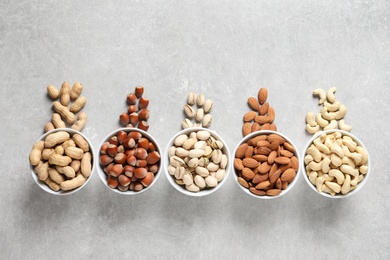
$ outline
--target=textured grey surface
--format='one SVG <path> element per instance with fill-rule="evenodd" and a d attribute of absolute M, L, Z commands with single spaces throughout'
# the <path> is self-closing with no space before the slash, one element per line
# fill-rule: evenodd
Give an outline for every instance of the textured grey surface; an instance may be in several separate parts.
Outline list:
<path fill-rule="evenodd" d="M 389 144 L 390 62 L 390 1 L 164 1 L 70 1 L 55 4 L 45 1 L 0 1 L 0 75 L 1 143 L 0 156 L 2 181 L 0 185 L 0 259 L 75 259 L 118 257 L 176 259 L 257 259 L 261 258 L 284 259 L 390 259 L 389 183 Z M 90 116 L 84 131 L 96 148 L 106 134 L 118 127 L 118 115 L 126 109 L 125 96 L 139 84 L 146 86 L 145 94 L 151 101 L 150 132 L 165 150 L 168 141 L 180 128 L 183 106 L 188 91 L 201 92 L 214 101 L 212 128 L 224 137 L 232 153 L 241 136 L 242 116 L 248 110 L 246 99 L 257 94 L 259 87 L 269 87 L 269 101 L 276 111 L 276 122 L 280 131 L 289 136 L 301 150 L 309 138 L 304 129 L 304 116 L 309 111 L 317 109 L 316 100 L 310 95 L 313 88 L 337 86 L 336 97 L 348 107 L 346 121 L 353 126 L 353 132 L 367 145 L 372 161 L 371 178 L 359 193 L 345 200 L 329 200 L 313 193 L 301 177 L 293 190 L 281 199 L 263 201 L 247 196 L 236 185 L 231 174 L 223 187 L 209 197 L 197 198 L 186 197 L 172 188 L 163 175 L 149 191 L 138 196 L 121 196 L 105 188 L 95 172 L 87 186 L 76 194 L 61 197 L 48 194 L 37 187 L 29 173 L 28 155 L 33 144 L 42 133 L 42 126 L 51 118 L 50 101 L 45 93 L 47 84 L 59 86 L 64 80 L 82 82 L 88 103 L 84 111 Z"/>

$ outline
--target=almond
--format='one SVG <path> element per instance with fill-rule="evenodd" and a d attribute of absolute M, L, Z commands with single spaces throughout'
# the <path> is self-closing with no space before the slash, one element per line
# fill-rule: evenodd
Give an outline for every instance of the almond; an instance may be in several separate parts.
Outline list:
<path fill-rule="evenodd" d="M 263 123 L 262 130 L 272 130 L 270 129 L 271 127 L 272 126 L 268 123 L 264 124 Z"/>
<path fill-rule="evenodd" d="M 280 165 L 279 164 L 279 168 L 282 172 L 282 173 L 287 170 L 287 169 L 292 168 L 291 165 L 291 159 L 290 162 L 288 164 Z"/>
<path fill-rule="evenodd" d="M 271 122 L 271 118 L 268 116 L 263 116 L 259 115 L 261 116 L 256 116 L 254 120 L 261 125 L 268 123 L 269 123 Z"/>
<path fill-rule="evenodd" d="M 257 100 L 253 97 L 249 97 L 248 100 L 248 104 L 252 110 L 257 111 L 259 110 L 259 104 Z"/>
<path fill-rule="evenodd" d="M 255 122 L 256 123 L 253 123 L 251 127 L 251 131 L 252 133 L 258 131 L 259 131 L 263 128 L 259 125 L 261 124 L 259 124 Z"/>
<path fill-rule="evenodd" d="M 275 158 L 275 162 L 279 164 L 286 164 L 290 163 L 290 158 L 282 156 L 277 157 Z"/>
<path fill-rule="evenodd" d="M 246 113 L 243 118 L 244 122 L 250 122 L 250 121 L 254 120 L 254 119 L 257 115 L 258 114 L 254 111 L 250 111 Z"/>
<path fill-rule="evenodd" d="M 244 179 L 248 180 L 252 180 L 255 175 L 255 174 L 252 170 L 248 168 L 244 168 L 242 171 L 242 175 Z"/>
<path fill-rule="evenodd" d="M 277 189 L 270 189 L 266 191 L 266 194 L 269 196 L 275 196 L 279 195 L 282 191 L 283 190 Z"/>
<path fill-rule="evenodd" d="M 291 157 L 291 166 L 294 170 L 298 171 L 299 167 L 299 162 L 296 156 L 292 156 L 294 157 Z"/>
<path fill-rule="evenodd" d="M 270 181 L 262 181 L 264 182 L 259 182 L 261 183 L 257 184 L 255 188 L 260 190 L 263 189 L 264 189 L 271 185 Z"/>
<path fill-rule="evenodd" d="M 249 143 L 253 146 L 256 146 L 258 142 L 262 140 L 266 140 L 267 139 L 267 135 L 259 135 L 249 140 L 248 143 Z"/>
<path fill-rule="evenodd" d="M 275 112 L 273 108 L 271 107 L 269 107 L 268 110 L 268 115 L 270 118 L 270 123 L 272 123 L 275 119 Z"/>
<path fill-rule="evenodd" d="M 252 146 L 248 146 L 248 148 L 247 148 L 244 156 L 246 157 L 244 158 L 251 158 L 253 155 L 254 148 Z"/>
<path fill-rule="evenodd" d="M 249 185 L 246 180 L 241 177 L 238 177 L 238 181 L 243 187 L 248 188 L 249 188 Z"/>
<path fill-rule="evenodd" d="M 288 182 L 286 181 L 282 181 L 282 185 L 281 186 L 282 190 L 288 189 L 287 188 L 288 186 Z"/>
<path fill-rule="evenodd" d="M 266 195 L 266 192 L 262 190 L 257 190 L 256 188 L 252 187 L 248 189 L 250 190 L 250 192 L 256 195 L 261 196 Z"/>
<path fill-rule="evenodd" d="M 284 148 L 293 153 L 295 153 L 295 149 L 290 143 L 286 142 L 283 144 Z"/>
<path fill-rule="evenodd" d="M 258 161 L 263 162 L 267 161 L 268 159 L 269 158 L 265 155 L 264 155 L 257 154 L 252 157 L 252 158 Z"/>
<path fill-rule="evenodd" d="M 246 122 L 243 124 L 242 131 L 243 136 L 246 136 L 251 133 L 251 124 L 248 122 Z"/>
<path fill-rule="evenodd" d="M 270 129 L 268 130 L 277 131 L 277 129 L 276 125 L 272 123 L 270 126 Z"/>
<path fill-rule="evenodd" d="M 268 156 L 268 162 L 269 164 L 273 164 L 277 156 L 277 152 L 276 151 L 272 151 Z"/>
<path fill-rule="evenodd" d="M 278 179 L 280 177 L 281 171 L 279 168 L 278 170 L 277 170 L 271 174 L 270 172 L 269 177 L 269 179 L 271 183 L 275 183 Z"/>
<path fill-rule="evenodd" d="M 244 169 L 244 167 L 241 159 L 237 158 L 235 158 L 234 161 L 234 167 L 235 169 L 240 171 Z"/>
<path fill-rule="evenodd" d="M 275 183 L 275 187 L 278 189 L 281 189 L 282 187 L 282 182 L 280 178 L 278 178 Z"/>
<path fill-rule="evenodd" d="M 285 157 L 291 158 L 294 154 L 291 152 L 287 150 L 281 150 L 280 154 Z"/>
<path fill-rule="evenodd" d="M 252 179 L 252 183 L 255 185 L 261 182 L 268 180 L 268 175 L 266 174 L 255 174 L 254 178 Z"/>
<path fill-rule="evenodd" d="M 261 141 L 257 142 L 256 146 L 259 147 L 265 147 L 269 148 L 270 147 L 270 143 L 268 141 L 264 140 L 259 140 Z"/>
<path fill-rule="evenodd" d="M 273 173 L 279 169 L 277 164 L 275 163 L 274 163 L 271 168 L 269 172 L 269 175 L 275 174 Z"/>
<path fill-rule="evenodd" d="M 269 162 L 264 162 L 257 167 L 259 168 L 257 168 L 259 173 L 261 174 L 265 174 L 269 172 L 272 166 L 267 163 Z"/>
<path fill-rule="evenodd" d="M 266 115 L 268 111 L 269 105 L 268 101 L 267 103 L 264 103 L 259 109 L 259 114 L 262 115 Z"/>
<path fill-rule="evenodd" d="M 283 137 L 277 134 L 271 134 L 268 136 L 268 140 L 271 144 L 274 141 L 278 141 L 279 144 L 284 144 L 285 140 Z"/>
<path fill-rule="evenodd" d="M 296 172 L 294 169 L 290 168 L 286 170 L 285 170 L 281 176 L 281 181 L 285 181 L 289 183 L 290 182 L 295 178 Z"/>
<path fill-rule="evenodd" d="M 279 142 L 277 141 L 273 141 L 270 143 L 270 147 L 269 147 L 272 151 L 276 151 L 279 147 Z"/>
<path fill-rule="evenodd" d="M 247 147 L 248 149 L 248 144 L 246 143 L 241 144 L 237 149 L 236 152 L 235 157 L 239 158 L 243 158 L 245 154 Z"/>
<path fill-rule="evenodd" d="M 268 89 L 266 88 L 260 88 L 259 92 L 258 93 L 258 100 L 260 104 L 265 104 L 263 103 L 267 100 L 268 94 Z"/>
<path fill-rule="evenodd" d="M 266 155 L 268 156 L 271 151 L 269 148 L 265 147 L 258 147 L 257 152 L 257 154 Z"/>
<path fill-rule="evenodd" d="M 251 168 L 255 168 L 259 166 L 259 162 L 257 160 L 250 158 L 244 158 L 242 161 L 242 162 L 245 168 L 246 167 Z"/>

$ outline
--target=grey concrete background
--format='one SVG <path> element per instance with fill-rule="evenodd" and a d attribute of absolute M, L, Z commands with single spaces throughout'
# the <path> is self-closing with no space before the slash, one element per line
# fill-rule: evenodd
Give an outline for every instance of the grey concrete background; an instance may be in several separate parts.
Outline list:
<path fill-rule="evenodd" d="M 390 62 L 390 1 L 171 1 L 68 1 L 54 4 L 49 1 L 0 1 L 0 92 L 1 126 L 0 251 L 0 259 L 86 259 L 90 258 L 179 259 L 386 259 L 390 259 L 389 183 L 389 145 Z M 201 92 L 214 101 L 212 128 L 223 136 L 232 151 L 241 138 L 242 115 L 248 110 L 246 99 L 257 94 L 259 87 L 269 87 L 269 101 L 276 111 L 276 123 L 280 131 L 290 137 L 301 150 L 310 137 L 304 130 L 304 116 L 309 111 L 319 109 L 310 92 L 316 88 L 337 87 L 337 98 L 348 107 L 346 121 L 353 126 L 353 132 L 367 145 L 372 161 L 371 178 L 359 193 L 345 200 L 331 200 L 320 196 L 311 191 L 301 176 L 293 190 L 283 198 L 267 201 L 255 199 L 244 194 L 235 183 L 231 174 L 223 187 L 209 197 L 197 198 L 186 197 L 172 188 L 164 176 L 147 192 L 137 196 L 121 196 L 105 188 L 95 172 L 87 186 L 76 194 L 63 197 L 47 194 L 36 185 L 29 173 L 28 155 L 33 144 L 43 132 L 42 127 L 51 117 L 50 99 L 46 96 L 46 85 L 51 84 L 59 86 L 64 81 L 82 81 L 88 102 L 85 110 L 89 117 L 84 133 L 89 137 L 96 149 L 105 135 L 119 126 L 117 116 L 126 109 L 125 96 L 139 84 L 146 86 L 145 94 L 151 101 L 150 132 L 165 150 L 168 141 L 179 130 L 183 105 L 188 91 Z"/>

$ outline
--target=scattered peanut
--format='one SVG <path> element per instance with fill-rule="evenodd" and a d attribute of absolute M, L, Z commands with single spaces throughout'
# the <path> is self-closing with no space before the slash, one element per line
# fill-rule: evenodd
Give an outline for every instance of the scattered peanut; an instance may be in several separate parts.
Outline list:
<path fill-rule="evenodd" d="M 323 133 L 315 139 L 306 151 L 305 163 L 306 167 L 306 174 L 311 183 L 317 188 L 318 192 L 325 192 L 334 196 L 343 194 L 344 195 L 355 189 L 359 182 L 363 180 L 368 170 L 367 163 L 368 155 L 364 148 L 348 136 L 336 131 L 336 132 L 328 134 Z"/>
<path fill-rule="evenodd" d="M 65 81 L 62 85 L 60 91 L 60 103 L 64 106 L 68 106 L 70 99 L 70 88 L 69 83 Z"/>
<path fill-rule="evenodd" d="M 77 134 L 72 135 L 65 131 L 59 131 L 48 135 L 47 135 L 45 139 L 39 141 L 34 145 L 30 155 L 30 162 L 33 167 L 34 165 L 34 172 L 38 175 L 38 179 L 48 185 L 52 190 L 57 191 L 63 190 L 64 191 L 71 190 L 80 187 L 90 175 L 92 171 L 92 154 L 88 152 L 89 148 L 89 144 L 81 135 Z M 82 177 L 74 177 L 77 175 L 82 175 Z M 81 168 L 80 165 L 80 159 L 81 161 Z"/>
<path fill-rule="evenodd" d="M 197 192 L 215 187 L 225 178 L 228 161 L 228 157 L 223 151 L 224 144 L 208 131 L 206 130 L 200 130 L 180 135 L 174 139 L 173 144 L 170 148 L 168 158 L 169 162 L 168 173 L 174 177 L 177 184 L 192 192 Z"/>
<path fill-rule="evenodd" d="M 79 82 L 75 82 L 70 92 L 70 97 L 72 100 L 76 100 L 78 98 L 82 91 L 83 87 L 83 85 Z"/>
<path fill-rule="evenodd" d="M 249 189 L 251 193 L 260 196 L 278 196 L 293 181 L 299 168 L 299 164 L 295 148 L 281 136 L 277 134 L 260 134 L 240 144 L 235 152 L 235 157 L 234 166 L 238 181 L 244 188 Z"/>

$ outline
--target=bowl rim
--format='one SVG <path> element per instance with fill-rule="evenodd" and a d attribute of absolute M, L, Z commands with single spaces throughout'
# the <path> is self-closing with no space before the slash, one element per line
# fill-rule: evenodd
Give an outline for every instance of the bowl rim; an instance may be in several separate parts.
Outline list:
<path fill-rule="evenodd" d="M 223 138 L 215 131 L 207 128 L 199 127 L 191 127 L 189 128 L 183 129 L 180 131 L 175 133 L 168 142 L 164 152 L 164 169 L 165 175 L 169 182 L 176 190 L 185 195 L 192 197 L 201 197 L 209 195 L 215 192 L 221 188 L 225 183 L 228 178 L 230 171 L 230 160 L 231 162 L 230 152 L 228 146 Z M 221 150 L 224 150 L 227 157 L 228 161 L 227 165 L 225 169 L 225 176 L 223 180 L 217 184 L 218 185 L 211 189 L 205 189 L 198 192 L 192 192 L 188 191 L 184 188 L 176 183 L 173 176 L 170 175 L 168 171 L 169 161 L 169 150 L 173 143 L 176 137 L 182 134 L 187 134 L 194 131 L 204 131 L 202 130 L 208 131 L 212 135 L 222 142 L 224 146 Z"/>
<path fill-rule="evenodd" d="M 53 190 L 42 181 L 38 179 L 37 173 L 36 175 L 33 169 L 35 168 L 29 163 L 31 171 L 31 174 L 34 180 L 39 187 L 45 191 L 51 194 L 56 195 L 69 195 L 75 193 L 80 190 L 87 185 L 87 184 L 91 179 L 94 173 L 95 167 L 95 151 L 93 146 L 91 142 L 87 136 L 79 131 L 71 128 L 57 128 L 49 131 L 40 136 L 40 137 L 36 142 L 43 140 L 49 135 L 60 131 L 65 131 L 69 133 L 73 136 L 75 134 L 80 134 L 87 142 L 89 146 L 89 152 L 91 153 L 92 157 L 92 164 L 91 175 L 88 177 L 83 185 L 75 189 L 68 191 L 55 191 Z"/>
<path fill-rule="evenodd" d="M 327 134 L 336 132 L 340 132 L 343 136 L 344 135 L 351 137 L 358 145 L 363 147 L 366 152 L 368 157 L 367 162 L 368 171 L 365 175 L 364 179 L 360 182 L 354 190 L 349 192 L 346 194 L 337 194 L 334 196 L 324 192 L 318 192 L 314 185 L 310 181 L 307 176 L 306 171 L 306 165 L 303 158 L 302 160 L 302 175 L 306 182 L 313 191 L 318 194 L 328 198 L 335 199 L 341 199 L 346 198 L 355 194 L 365 185 L 370 175 L 371 166 L 370 156 L 368 151 L 366 147 L 362 141 L 355 135 L 349 132 L 343 130 L 337 129 L 329 129 L 327 130 L 319 131 L 313 135 L 305 145 L 302 154 L 302 158 L 306 156 L 306 151 L 316 138 L 317 138 L 323 133 Z"/>
<path fill-rule="evenodd" d="M 238 182 L 238 178 L 234 166 L 234 160 L 232 160 L 232 170 L 234 173 L 233 177 L 234 177 L 235 182 L 242 191 L 254 198 L 266 200 L 279 198 L 283 196 L 289 192 L 295 185 L 297 182 L 299 178 L 301 167 L 300 161 L 301 161 L 300 155 L 296 145 L 291 140 L 291 139 L 284 134 L 283 133 L 271 130 L 260 130 L 251 133 L 241 139 L 236 146 L 233 152 L 232 157 L 233 158 L 235 158 L 235 154 L 238 147 L 244 142 L 256 136 L 261 135 L 277 134 L 277 135 L 281 136 L 290 143 L 294 147 L 295 151 L 295 156 L 297 157 L 298 161 L 298 169 L 296 173 L 296 175 L 293 181 L 288 185 L 287 189 L 283 190 L 282 191 L 279 195 L 275 196 L 270 196 L 266 195 L 262 196 L 256 195 L 249 191 L 250 190 L 245 188 Z"/>
<path fill-rule="evenodd" d="M 121 131 L 130 132 L 140 132 L 144 138 L 144 136 L 154 143 L 157 151 L 161 154 L 161 148 L 156 139 L 149 133 L 141 129 L 137 128 L 130 128 L 122 127 L 108 133 L 102 140 L 96 150 L 96 156 L 97 160 L 95 160 L 96 166 L 97 171 L 99 178 L 106 188 L 118 194 L 123 195 L 136 195 L 144 193 L 148 190 L 156 183 L 159 178 L 161 174 L 162 166 L 163 162 L 161 157 L 160 160 L 160 165 L 158 170 L 156 174 L 154 174 L 154 179 L 152 183 L 148 187 L 144 188 L 140 191 L 137 192 L 129 190 L 125 191 L 121 191 L 117 189 L 110 188 L 107 184 L 107 176 L 104 172 L 100 164 L 100 149 L 105 142 L 111 137 Z"/>

